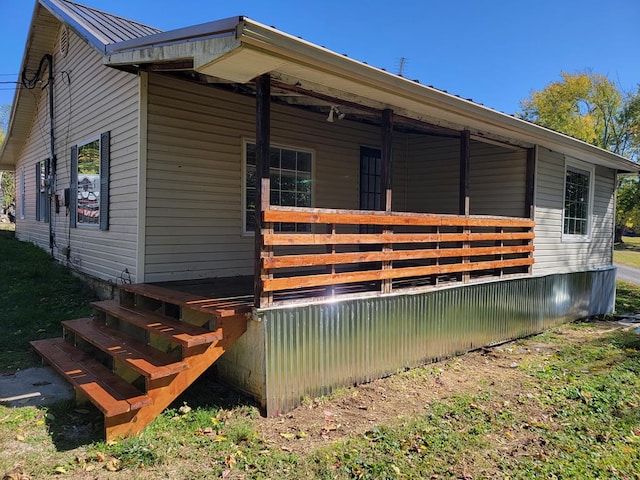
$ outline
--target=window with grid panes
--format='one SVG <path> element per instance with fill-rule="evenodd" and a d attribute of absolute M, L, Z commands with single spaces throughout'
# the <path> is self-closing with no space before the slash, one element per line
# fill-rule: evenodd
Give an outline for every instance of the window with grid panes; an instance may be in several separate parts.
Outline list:
<path fill-rule="evenodd" d="M 269 155 L 270 165 L 270 201 L 272 205 L 301 207 L 312 207 L 312 152 L 285 147 L 271 146 Z M 245 150 L 245 207 L 244 232 L 255 232 L 255 213 L 257 201 L 255 184 L 256 178 L 256 144 L 247 142 Z M 310 231 L 310 224 L 280 223 L 273 227 L 278 231 Z"/>
<path fill-rule="evenodd" d="M 591 172 L 568 165 L 566 169 L 565 184 L 564 212 L 563 219 L 564 223 L 563 230 L 564 235 L 588 236 L 589 232 L 589 224 L 591 176 Z"/>

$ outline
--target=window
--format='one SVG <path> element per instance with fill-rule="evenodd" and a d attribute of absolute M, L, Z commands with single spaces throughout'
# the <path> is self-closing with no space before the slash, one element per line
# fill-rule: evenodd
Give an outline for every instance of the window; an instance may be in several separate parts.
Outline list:
<path fill-rule="evenodd" d="M 312 207 L 312 152 L 282 147 L 270 146 L 270 201 L 271 205 L 306 207 Z M 252 143 L 245 143 L 245 187 L 244 210 L 244 233 L 255 231 L 256 190 L 255 186 L 256 176 L 256 145 Z M 276 230 L 283 231 L 310 231 L 309 225 L 288 223 L 282 223 L 275 226 Z"/>
<path fill-rule="evenodd" d="M 70 196 L 70 227 L 76 227 L 81 225 L 88 226 L 98 226 L 103 230 L 108 230 L 109 214 L 108 202 L 109 192 L 109 163 L 110 135 L 107 131 L 99 137 L 75 146 L 71 150 L 71 173 Z"/>
<path fill-rule="evenodd" d="M 25 216 L 26 193 L 25 180 L 25 176 L 24 167 L 21 167 L 19 175 L 19 218 L 24 220 Z"/>
<path fill-rule="evenodd" d="M 50 205 L 48 193 L 49 170 L 50 166 L 49 158 L 36 163 L 36 212 L 36 221 L 49 222 L 50 216 Z"/>
<path fill-rule="evenodd" d="M 572 238 L 584 238 L 589 236 L 590 232 L 590 221 L 592 197 L 592 184 L 593 172 L 591 167 L 585 166 L 579 166 L 567 164 L 565 174 L 565 183 L 563 224 L 563 235 Z"/>

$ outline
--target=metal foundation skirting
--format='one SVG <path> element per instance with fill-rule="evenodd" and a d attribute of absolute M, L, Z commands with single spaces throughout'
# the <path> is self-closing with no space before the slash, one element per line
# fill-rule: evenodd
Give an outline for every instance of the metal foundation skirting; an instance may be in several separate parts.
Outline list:
<path fill-rule="evenodd" d="M 262 374 L 265 384 L 261 392 L 262 402 L 270 416 L 289 411 L 300 404 L 303 399 L 327 394 L 338 387 L 359 384 L 389 375 L 406 368 L 418 366 L 442 358 L 539 332 L 554 325 L 591 315 L 612 312 L 615 295 L 615 267 L 593 271 L 525 278 L 456 287 L 416 294 L 402 294 L 264 310 L 258 312 L 264 343 L 264 361 Z M 243 355 L 235 355 L 237 361 Z"/>

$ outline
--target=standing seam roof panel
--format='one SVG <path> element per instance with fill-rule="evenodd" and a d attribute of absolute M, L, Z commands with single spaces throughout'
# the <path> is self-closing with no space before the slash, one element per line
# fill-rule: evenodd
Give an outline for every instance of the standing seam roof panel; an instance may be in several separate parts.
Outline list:
<path fill-rule="evenodd" d="M 78 21 L 82 22 L 87 30 L 95 34 L 96 37 L 108 40 L 107 44 L 138 38 L 162 32 L 162 30 L 131 20 L 114 15 L 95 9 L 64 0 L 58 0 L 75 15 Z"/>

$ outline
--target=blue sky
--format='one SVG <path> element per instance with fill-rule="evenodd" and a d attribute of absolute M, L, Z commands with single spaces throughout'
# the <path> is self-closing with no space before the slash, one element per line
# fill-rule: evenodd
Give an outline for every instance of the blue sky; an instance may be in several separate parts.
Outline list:
<path fill-rule="evenodd" d="M 606 75 L 626 90 L 635 90 L 640 80 L 640 1 L 636 0 L 419 0 L 404 1 L 312 0 L 293 2 L 289 0 L 238 0 L 231 2 L 208 0 L 78 0 L 81 3 L 167 30 L 238 15 L 243 15 L 369 64 L 397 73 L 402 58 L 406 58 L 403 75 L 507 113 L 518 111 L 520 100 L 559 77 L 561 71 L 576 72 L 588 70 Z M 3 20 L 0 32 L 0 82 L 16 81 L 35 0 L 0 0 L 0 16 Z M 0 83 L 0 105 L 12 103 L 15 85 Z"/>

